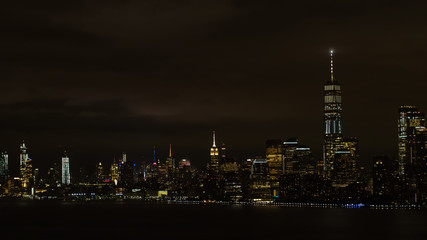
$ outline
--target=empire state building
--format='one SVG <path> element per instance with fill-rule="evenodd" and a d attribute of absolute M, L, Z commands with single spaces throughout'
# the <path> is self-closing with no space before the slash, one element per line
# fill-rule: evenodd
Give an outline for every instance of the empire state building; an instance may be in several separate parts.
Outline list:
<path fill-rule="evenodd" d="M 341 87 L 338 81 L 334 77 L 333 54 L 333 49 L 330 52 L 330 78 L 324 86 L 324 147 L 323 160 L 324 174 L 326 178 L 330 178 L 333 167 L 334 155 L 343 145 L 342 122 L 342 110 Z"/>

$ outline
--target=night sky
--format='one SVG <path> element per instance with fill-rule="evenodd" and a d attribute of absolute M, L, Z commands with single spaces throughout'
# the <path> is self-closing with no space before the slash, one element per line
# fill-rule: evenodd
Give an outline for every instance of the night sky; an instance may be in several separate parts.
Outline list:
<path fill-rule="evenodd" d="M 136 1 L 18 1 L 3 2 L 0 11 L 0 148 L 8 151 L 11 168 L 17 168 L 19 144 L 24 138 L 27 143 L 30 157 L 43 173 L 55 161 L 59 162 L 64 147 L 70 151 L 71 169 L 101 161 L 109 163 L 123 151 L 128 152 L 128 158 L 136 161 L 151 160 L 153 144 L 162 160 L 167 154 L 168 144 L 172 143 L 176 158 L 190 158 L 193 164 L 199 166 L 208 161 L 212 130 L 216 130 L 218 142 L 227 144 L 230 155 L 240 159 L 264 154 L 265 139 L 297 137 L 312 148 L 317 157 L 321 157 L 323 122 L 323 86 L 329 77 L 329 49 L 335 49 L 335 77 L 341 83 L 343 91 L 344 136 L 359 136 L 363 163 L 369 161 L 373 154 L 397 154 L 397 108 L 403 104 L 417 105 L 427 112 L 426 86 L 427 46 L 427 3 L 423 1 L 325 1 L 316 1 L 186 0 L 140 0 Z"/>

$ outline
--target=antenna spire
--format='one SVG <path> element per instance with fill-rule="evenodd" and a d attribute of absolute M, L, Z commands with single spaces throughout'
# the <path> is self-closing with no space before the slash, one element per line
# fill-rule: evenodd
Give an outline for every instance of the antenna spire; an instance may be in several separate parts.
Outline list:
<path fill-rule="evenodd" d="M 330 69 L 331 73 L 330 74 L 331 78 L 331 82 L 335 81 L 334 80 L 333 71 L 333 56 L 334 50 L 330 50 Z"/>
<path fill-rule="evenodd" d="M 213 147 L 216 147 L 215 138 L 215 131 L 213 131 Z"/>
<path fill-rule="evenodd" d="M 172 154 L 171 145 L 170 143 L 169 153 L 169 157 L 172 157 Z"/>
<path fill-rule="evenodd" d="M 153 163 L 156 164 L 156 155 L 155 144 L 153 147 Z"/>

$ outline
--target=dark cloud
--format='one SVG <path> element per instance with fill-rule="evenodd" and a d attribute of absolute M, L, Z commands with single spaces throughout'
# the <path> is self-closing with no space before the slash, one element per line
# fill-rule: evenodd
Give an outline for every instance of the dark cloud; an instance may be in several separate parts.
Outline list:
<path fill-rule="evenodd" d="M 170 142 L 176 145 L 176 153 L 193 159 L 196 164 L 206 162 L 210 140 L 210 130 L 217 129 L 219 139 L 229 145 L 230 152 L 240 158 L 263 154 L 264 141 L 268 138 L 285 138 L 295 136 L 310 145 L 320 157 L 322 140 L 322 86 L 328 78 L 328 50 L 333 47 L 336 51 L 336 77 L 342 82 L 344 105 L 344 135 L 360 137 L 362 155 L 365 162 L 375 153 L 396 153 L 396 114 L 399 104 L 413 104 L 425 109 L 425 78 L 427 27 L 425 15 L 427 4 L 422 1 L 403 2 L 399 1 L 242 1 L 220 0 L 198 1 L 148 1 L 75 1 L 68 3 L 54 1 L 5 3 L 0 11 L 0 114 L 1 128 L 4 136 L 0 141 L 0 146 L 11 151 L 11 161 L 17 158 L 18 143 L 23 139 L 27 139 L 33 159 L 43 167 L 55 160 L 63 148 L 69 148 L 78 164 L 109 161 L 122 151 L 127 151 L 136 159 L 150 159 L 151 149 L 154 144 L 165 153 Z"/>

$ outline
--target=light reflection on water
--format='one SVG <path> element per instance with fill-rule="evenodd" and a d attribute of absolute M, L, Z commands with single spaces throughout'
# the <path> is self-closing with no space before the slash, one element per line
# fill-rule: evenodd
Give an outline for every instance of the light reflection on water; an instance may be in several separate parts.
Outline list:
<path fill-rule="evenodd" d="M 332 208 L 328 209 L 310 208 L 289 208 L 276 206 L 216 205 L 176 205 L 146 204 L 136 201 L 86 202 L 38 201 L 19 201 L 0 201 L 0 226 L 8 230 L 3 232 L 8 238 L 25 238 L 32 237 L 36 239 L 46 236 L 64 239 L 85 239 L 90 238 L 103 239 L 136 237 L 142 239 L 147 237 L 184 239 L 219 239 L 254 238 L 265 239 L 269 237 L 278 237 L 282 239 L 427 239 L 426 225 L 427 221 L 427 211 L 348 209 Z"/>

